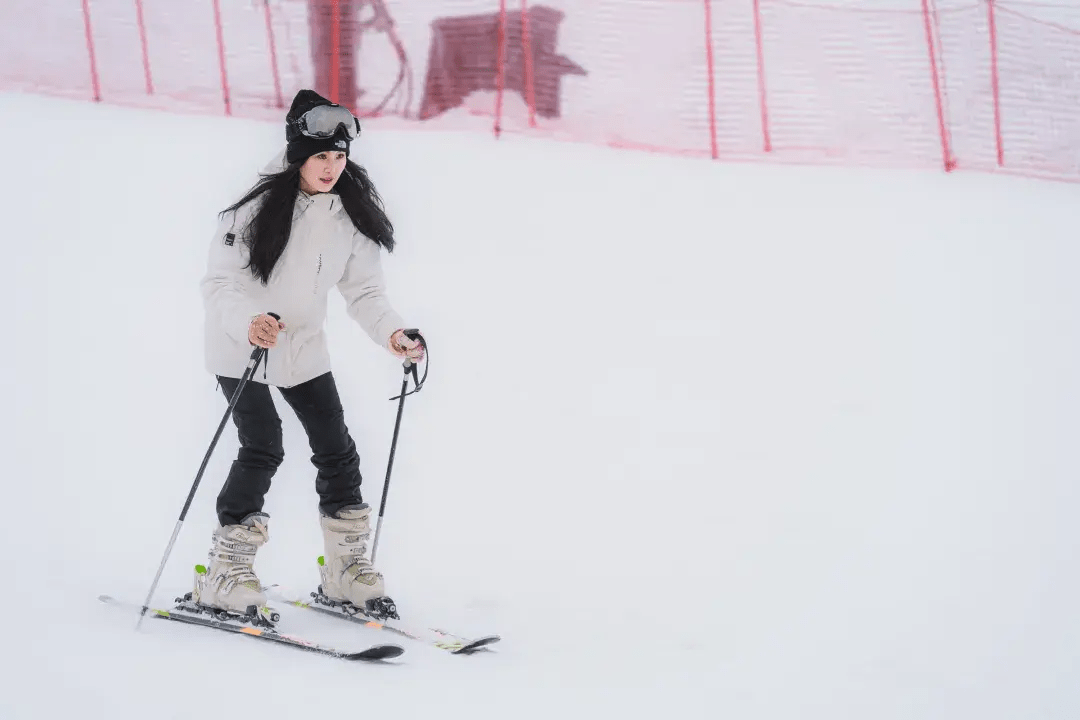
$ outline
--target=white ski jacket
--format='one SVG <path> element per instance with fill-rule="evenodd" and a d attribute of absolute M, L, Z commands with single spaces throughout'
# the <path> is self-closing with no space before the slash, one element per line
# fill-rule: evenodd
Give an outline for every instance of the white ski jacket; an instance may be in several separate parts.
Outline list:
<path fill-rule="evenodd" d="M 207 370 L 216 375 L 239 378 L 245 370 L 254 346 L 248 340 L 249 324 L 254 317 L 267 312 L 277 313 L 286 327 L 251 380 L 279 387 L 292 387 L 330 371 L 330 360 L 324 330 L 329 289 L 336 285 L 346 301 L 348 313 L 374 341 L 386 349 L 393 332 L 406 326 L 387 300 L 380 258 L 381 246 L 357 231 L 336 194 L 322 193 L 311 197 L 300 191 L 295 204 L 290 238 L 265 287 L 246 266 L 250 255 L 241 234 L 260 203 L 259 198 L 223 217 L 211 242 L 207 272 L 200 284 L 205 308 L 205 355 Z"/>

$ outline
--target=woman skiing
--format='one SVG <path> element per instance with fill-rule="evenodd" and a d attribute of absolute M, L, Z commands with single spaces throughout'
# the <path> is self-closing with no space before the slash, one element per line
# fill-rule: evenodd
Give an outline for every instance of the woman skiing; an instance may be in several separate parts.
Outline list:
<path fill-rule="evenodd" d="M 383 577 L 367 560 L 370 507 L 362 501 L 358 453 L 349 434 L 331 368 L 324 331 L 328 291 L 335 285 L 345 299 L 348 313 L 375 342 L 402 359 L 421 360 L 424 348 L 403 334 L 404 323 L 386 298 L 379 252 L 394 250 L 393 227 L 365 170 L 348 158 L 351 143 L 360 133 L 359 123 L 349 111 L 310 90 L 300 90 L 286 116 L 286 149 L 245 197 L 224 211 L 211 245 L 207 272 L 200 285 L 205 307 L 206 368 L 217 377 L 226 397 L 231 399 L 255 345 L 267 349 L 262 372 L 252 374 L 232 413 L 240 441 L 239 453 L 217 498 L 218 525 L 212 537 L 208 569 L 196 575 L 193 599 L 199 604 L 242 614 L 267 602 L 254 568 L 255 553 L 268 539 L 268 515 L 262 511 L 264 498 L 283 459 L 282 427 L 269 388 L 277 387 L 304 427 L 312 450 L 326 558 L 320 569 L 323 593 L 331 599 L 360 605 L 385 595 Z"/>

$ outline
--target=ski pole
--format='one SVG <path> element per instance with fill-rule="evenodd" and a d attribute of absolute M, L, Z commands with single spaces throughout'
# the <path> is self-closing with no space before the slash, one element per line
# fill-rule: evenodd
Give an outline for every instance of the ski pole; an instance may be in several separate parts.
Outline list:
<path fill-rule="evenodd" d="M 416 366 L 410 359 L 406 359 L 403 364 L 404 375 L 400 395 L 393 399 L 399 400 L 390 451 L 380 505 L 372 547 L 370 562 L 374 564 L 386 506 L 389 487 L 399 434 L 405 398 L 409 395 L 419 391 L 427 377 L 427 364 L 423 378 L 417 381 L 417 373 Z M 425 339 L 416 329 L 404 330 L 405 335 L 411 339 L 421 343 L 425 350 L 425 356 L 429 363 L 429 356 Z M 413 391 L 407 392 L 410 373 L 417 385 Z"/>
<path fill-rule="evenodd" d="M 190 490 L 149 591 L 146 600 L 142 606 L 136 626 L 136 632 L 140 627 L 143 619 L 150 606 L 151 600 L 192 502 L 213 451 L 239 399 L 240 395 L 248 381 L 266 355 L 267 349 L 257 346 L 252 352 L 245 370 L 238 386 L 231 398 L 227 409 L 219 425 L 207 451 Z M 280 317 L 274 313 L 266 313 L 276 320 L 280 321 Z"/>

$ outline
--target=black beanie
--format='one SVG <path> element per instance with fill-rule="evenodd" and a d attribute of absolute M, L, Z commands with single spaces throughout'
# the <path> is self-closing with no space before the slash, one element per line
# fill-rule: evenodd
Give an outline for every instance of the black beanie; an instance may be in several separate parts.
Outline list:
<path fill-rule="evenodd" d="M 348 157 L 351 141 L 343 130 L 328 138 L 314 138 L 303 135 L 297 125 L 298 119 L 311 109 L 322 105 L 333 106 L 337 105 L 312 90 L 302 89 L 296 95 L 286 116 L 286 138 L 287 142 L 286 159 L 289 164 L 306 159 L 315 154 L 330 151 L 344 151 Z"/>

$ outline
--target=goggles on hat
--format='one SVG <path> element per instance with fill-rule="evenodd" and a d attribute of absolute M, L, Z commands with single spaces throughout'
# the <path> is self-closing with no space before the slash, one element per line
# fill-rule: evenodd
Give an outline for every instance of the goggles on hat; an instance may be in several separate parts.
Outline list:
<path fill-rule="evenodd" d="M 297 130 L 306 137 L 323 139 L 332 137 L 342 129 L 350 141 L 356 139 L 360 133 L 360 126 L 359 121 L 347 108 L 337 105 L 320 105 L 304 113 L 294 123 Z"/>

